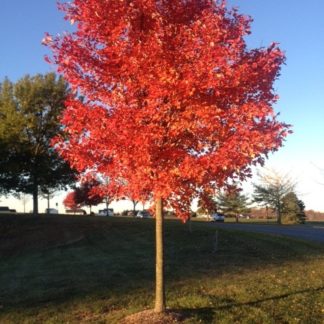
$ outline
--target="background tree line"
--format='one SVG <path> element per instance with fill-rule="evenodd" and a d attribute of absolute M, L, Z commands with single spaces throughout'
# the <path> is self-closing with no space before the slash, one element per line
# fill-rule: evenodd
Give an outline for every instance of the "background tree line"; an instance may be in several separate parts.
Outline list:
<path fill-rule="evenodd" d="M 288 175 L 282 175 L 278 172 L 274 170 L 266 170 L 259 176 L 258 183 L 253 183 L 254 191 L 251 199 L 242 193 L 238 185 L 232 185 L 219 190 L 215 196 L 210 198 L 210 203 L 206 205 L 201 201 L 198 202 L 198 208 L 197 213 L 201 215 L 214 213 L 216 212 L 224 214 L 225 216 L 235 218 L 237 223 L 241 216 L 250 216 L 255 210 L 255 205 L 259 206 L 264 208 L 263 213 L 266 218 L 275 217 L 278 224 L 287 223 L 304 223 L 306 219 L 305 206 L 304 202 L 299 198 L 296 192 L 296 184 Z"/>
<path fill-rule="evenodd" d="M 64 102 L 70 94 L 67 84 L 62 77 L 58 77 L 53 73 L 42 75 L 26 76 L 14 83 L 6 78 L 0 85 L 0 147 L 1 151 L 0 160 L 0 194 L 31 194 L 33 198 L 33 213 L 38 214 L 38 197 L 40 193 L 48 197 L 54 191 L 64 189 L 76 181 L 76 173 L 57 153 L 51 145 L 51 139 L 64 131 L 58 119 L 64 108 Z M 305 205 L 297 196 L 295 192 L 295 185 L 289 177 L 282 176 L 274 171 L 262 174 L 259 178 L 259 183 L 254 185 L 254 193 L 251 201 L 236 188 L 232 190 L 222 189 L 214 199 L 213 204 L 208 207 L 199 206 L 198 213 L 204 213 L 207 208 L 211 212 L 216 210 L 239 220 L 240 215 L 249 213 L 251 204 L 253 202 L 270 209 L 276 213 L 277 223 L 288 222 L 298 222 L 303 223 L 305 219 Z M 96 205 L 99 201 L 95 203 L 88 201 L 84 204 Z"/>

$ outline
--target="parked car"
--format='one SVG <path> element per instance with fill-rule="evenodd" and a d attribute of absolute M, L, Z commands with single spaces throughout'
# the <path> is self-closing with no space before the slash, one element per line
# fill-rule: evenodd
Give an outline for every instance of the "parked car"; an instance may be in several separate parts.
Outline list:
<path fill-rule="evenodd" d="M 17 211 L 14 209 L 9 209 L 9 207 L 5 206 L 0 206 L 0 213 L 14 213 Z"/>
<path fill-rule="evenodd" d="M 65 213 L 68 214 L 78 214 L 85 215 L 88 213 L 85 210 L 78 208 L 74 209 L 71 209 L 65 210 Z"/>
<path fill-rule="evenodd" d="M 58 214 L 58 209 L 54 208 L 46 208 L 45 211 L 46 214 Z"/>
<path fill-rule="evenodd" d="M 97 215 L 98 216 L 114 216 L 114 210 L 110 208 L 106 209 L 107 208 L 100 210 L 99 211 Z"/>
<path fill-rule="evenodd" d="M 150 213 L 148 211 L 144 210 L 145 211 L 140 211 L 136 214 L 136 218 L 150 218 L 152 217 Z"/>
<path fill-rule="evenodd" d="M 136 211 L 130 210 L 125 212 L 126 214 L 126 216 L 131 217 L 136 217 L 137 213 Z"/>
<path fill-rule="evenodd" d="M 219 213 L 215 213 L 211 215 L 211 221 L 218 222 L 224 222 L 225 218 L 223 214 Z"/>

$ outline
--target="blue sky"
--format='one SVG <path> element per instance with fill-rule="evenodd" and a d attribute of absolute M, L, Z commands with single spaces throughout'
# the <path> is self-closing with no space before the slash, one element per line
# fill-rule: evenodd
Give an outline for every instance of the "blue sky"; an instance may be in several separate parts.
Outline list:
<path fill-rule="evenodd" d="M 252 33 L 246 40 L 250 47 L 268 46 L 273 41 L 278 42 L 287 55 L 287 64 L 283 67 L 280 79 L 276 83 L 275 88 L 280 96 L 280 100 L 275 109 L 281 113 L 280 119 L 293 125 L 294 134 L 288 137 L 284 147 L 270 157 L 267 166 L 281 170 L 285 173 L 290 172 L 291 176 L 296 177 L 298 182 L 298 190 L 307 207 L 324 211 L 324 186 L 318 184 L 321 180 L 324 184 L 324 177 L 314 165 L 324 169 L 324 23 L 323 15 L 324 9 L 324 0 L 309 0 L 308 2 L 297 0 L 228 0 L 229 5 L 239 7 L 240 12 L 253 16 Z M 69 27 L 56 7 L 56 0 L 1 0 L 0 21 L 0 80 L 7 76 L 14 81 L 26 74 L 44 73 L 55 70 L 42 59 L 47 49 L 40 44 L 45 32 L 53 34 L 61 33 Z"/>

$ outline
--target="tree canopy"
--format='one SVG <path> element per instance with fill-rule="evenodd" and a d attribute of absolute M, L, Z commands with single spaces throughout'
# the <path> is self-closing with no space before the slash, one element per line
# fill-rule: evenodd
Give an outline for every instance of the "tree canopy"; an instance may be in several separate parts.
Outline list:
<path fill-rule="evenodd" d="M 87 170 L 103 173 L 111 179 L 111 185 L 120 183 L 125 179 L 129 188 L 135 194 L 142 190 L 153 192 L 154 198 L 162 197 L 167 205 L 176 210 L 178 216 L 185 220 L 189 215 L 191 200 L 224 185 L 228 178 L 244 178 L 250 175 L 250 164 L 263 163 L 266 153 L 277 150 L 287 133 L 289 126 L 276 120 L 272 106 L 278 100 L 272 86 L 285 59 L 276 43 L 267 48 L 248 50 L 244 38 L 250 31 L 250 18 L 239 14 L 236 10 L 227 10 L 224 3 L 204 0 L 196 1 L 136 1 L 77 0 L 61 5 L 69 21 L 78 27 L 75 32 L 53 37 L 47 34 L 43 41 L 53 49 L 54 56 L 48 60 L 57 64 L 59 70 L 71 85 L 72 89 L 84 95 L 84 101 L 72 97 L 68 102 L 62 120 L 66 137 L 57 138 L 57 147 L 63 156 L 82 173 Z"/>
<path fill-rule="evenodd" d="M 24 193 L 33 194 L 34 204 L 34 213 L 38 213 L 38 191 L 46 192 L 64 188 L 75 180 L 75 173 L 66 161 L 60 157 L 51 145 L 51 139 L 62 132 L 62 127 L 58 119 L 64 108 L 64 104 L 69 92 L 67 83 L 60 77 L 56 77 L 54 73 L 44 75 L 26 76 L 14 83 L 6 78 L 0 85 L 0 145 L 2 153 L 0 157 L 0 192 L 5 193 Z"/>

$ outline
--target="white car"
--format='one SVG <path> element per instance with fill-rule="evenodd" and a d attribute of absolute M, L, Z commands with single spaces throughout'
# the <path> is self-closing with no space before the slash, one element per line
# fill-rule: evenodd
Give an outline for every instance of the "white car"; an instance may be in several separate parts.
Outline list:
<path fill-rule="evenodd" d="M 225 218 L 223 214 L 217 213 L 215 213 L 211 215 L 211 221 L 220 222 L 224 222 Z"/>

